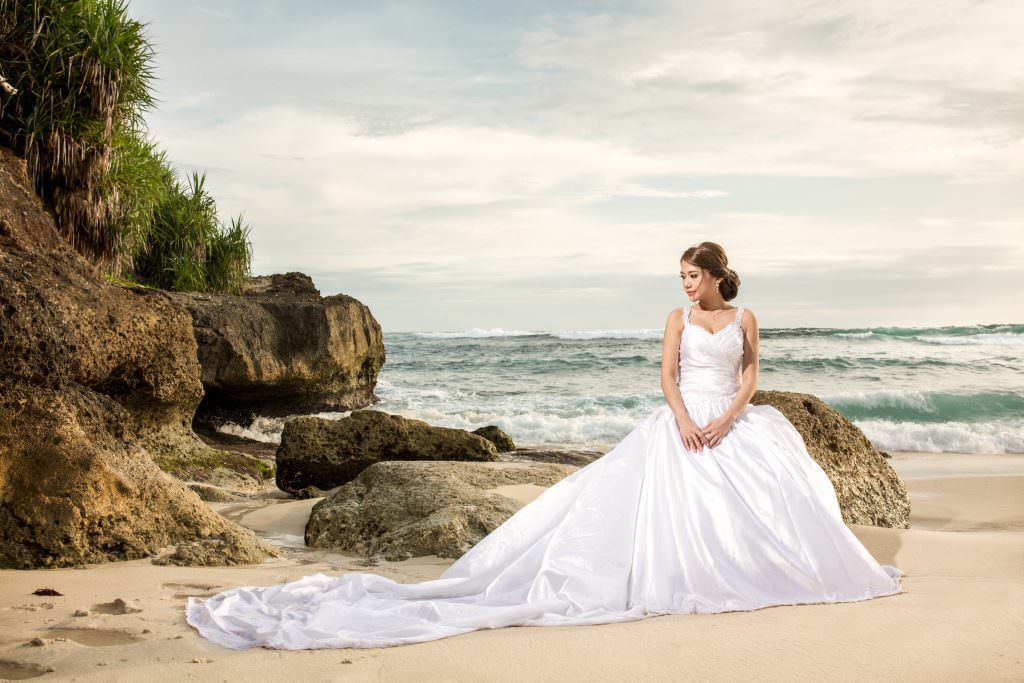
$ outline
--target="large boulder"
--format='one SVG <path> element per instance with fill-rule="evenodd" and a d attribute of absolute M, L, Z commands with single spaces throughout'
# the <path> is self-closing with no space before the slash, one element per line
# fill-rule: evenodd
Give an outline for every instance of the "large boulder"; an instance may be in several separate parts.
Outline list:
<path fill-rule="evenodd" d="M 334 549 L 397 561 L 424 554 L 446 558 L 458 558 L 522 507 L 524 501 L 504 488 L 526 485 L 549 487 L 577 469 L 570 465 L 547 463 L 492 463 L 401 461 L 376 462 L 354 479 L 314 506 L 306 526 L 305 539 L 308 546 Z"/>
<path fill-rule="evenodd" d="M 246 422 L 254 414 L 273 416 L 326 411 L 346 411 L 378 402 L 373 390 L 385 357 L 381 327 L 366 305 L 345 294 L 322 297 L 308 275 L 296 272 L 251 278 L 242 295 L 199 293 L 170 293 L 174 300 L 187 309 L 192 316 L 205 395 L 198 411 L 200 419 L 216 422 L 229 419 Z"/>
<path fill-rule="evenodd" d="M 51 216 L 34 192 L 23 161 L 0 147 L 0 345 L 0 567 L 55 567 L 150 556 L 171 545 L 215 546 L 220 554 L 205 561 L 224 564 L 257 562 L 276 551 L 253 534 L 211 511 L 194 492 L 162 471 L 153 461 L 153 453 L 205 453 L 210 450 L 191 432 L 191 420 L 203 393 L 190 316 L 161 291 L 107 285 L 58 232 Z"/>
<path fill-rule="evenodd" d="M 498 461 L 500 457 L 493 443 L 483 437 L 461 429 L 433 426 L 422 420 L 411 419 L 381 411 L 364 409 L 355 411 L 338 421 L 311 416 L 301 416 L 285 422 L 277 455 L 277 486 L 288 493 L 298 493 L 309 486 L 327 490 L 351 481 L 367 467 L 382 460 L 441 460 Z"/>
<path fill-rule="evenodd" d="M 909 528 L 910 502 L 908 491 L 897 473 L 860 429 L 836 410 L 812 394 L 769 390 L 757 390 L 750 401 L 754 405 L 770 405 L 780 411 L 795 427 L 802 437 L 810 454 L 828 475 L 834 486 L 845 523 L 896 528 Z"/>

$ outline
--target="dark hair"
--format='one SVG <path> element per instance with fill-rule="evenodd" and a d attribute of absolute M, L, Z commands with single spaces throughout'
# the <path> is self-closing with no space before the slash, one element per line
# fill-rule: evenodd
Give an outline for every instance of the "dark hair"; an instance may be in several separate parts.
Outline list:
<path fill-rule="evenodd" d="M 706 270 L 713 276 L 717 278 L 722 278 L 718 290 L 724 300 L 729 301 L 737 296 L 740 283 L 739 275 L 733 270 L 727 266 L 728 259 L 723 248 L 717 243 L 706 241 L 687 248 L 682 255 L 680 262 L 685 261 Z"/>

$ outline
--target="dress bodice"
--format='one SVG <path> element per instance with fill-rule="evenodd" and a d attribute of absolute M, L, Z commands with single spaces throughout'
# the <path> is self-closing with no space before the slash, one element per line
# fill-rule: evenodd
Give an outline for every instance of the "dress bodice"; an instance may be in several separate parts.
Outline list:
<path fill-rule="evenodd" d="M 680 341 L 679 356 L 679 388 L 684 401 L 721 398 L 735 393 L 739 389 L 743 352 L 743 334 L 740 324 L 743 308 L 737 307 L 735 319 L 722 329 L 714 333 L 709 332 L 698 324 L 689 322 L 690 307 L 686 307 L 683 314 L 684 326 Z"/>

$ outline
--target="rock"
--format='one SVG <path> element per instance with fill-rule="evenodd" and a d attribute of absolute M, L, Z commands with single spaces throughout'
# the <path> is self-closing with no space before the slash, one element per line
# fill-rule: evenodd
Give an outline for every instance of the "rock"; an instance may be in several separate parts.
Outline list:
<path fill-rule="evenodd" d="M 858 427 L 848 420 L 840 413 L 811 394 L 764 390 L 757 390 L 750 401 L 753 405 L 769 405 L 780 411 L 796 428 L 801 435 L 810 454 L 826 473 L 832 482 L 846 523 L 896 528 L 909 528 L 910 502 L 906 487 L 896 472 Z"/>
<path fill-rule="evenodd" d="M 586 449 L 568 449 L 518 448 L 513 451 L 503 454 L 503 460 L 510 462 L 547 462 L 573 465 L 579 467 L 584 466 L 603 456 L 603 452 Z"/>
<path fill-rule="evenodd" d="M 292 493 L 296 499 L 308 499 L 320 497 L 325 497 L 325 492 L 317 487 L 313 486 L 309 486 L 295 491 Z"/>
<path fill-rule="evenodd" d="M 433 426 L 424 421 L 406 418 L 381 411 L 364 409 L 353 411 L 349 416 L 339 420 L 332 420 L 310 416 L 302 416 L 285 422 L 280 445 L 277 451 L 277 484 L 280 489 L 293 493 L 309 486 L 330 489 L 349 482 L 368 466 L 381 460 L 441 460 L 496 461 L 500 460 L 494 445 L 486 439 L 465 430 Z"/>
<path fill-rule="evenodd" d="M 207 502 L 233 502 L 247 500 L 247 498 L 224 488 L 218 486 L 201 483 L 192 483 L 187 486 L 199 495 L 200 499 Z"/>
<path fill-rule="evenodd" d="M 87 617 L 91 614 L 90 610 L 83 608 L 74 610 L 76 611 L 73 614 L 74 617 Z"/>
<path fill-rule="evenodd" d="M 232 538 L 226 534 L 193 541 L 188 541 L 177 544 L 172 551 L 151 559 L 152 564 L 159 565 L 200 566 L 229 566 L 243 564 L 252 564 L 261 562 L 264 556 L 255 550 L 246 555 L 237 548 Z M 280 556 L 280 552 L 274 552 L 274 556 Z"/>
<path fill-rule="evenodd" d="M 247 424 L 253 414 L 273 416 L 330 411 L 345 411 L 370 405 L 378 400 L 372 391 L 385 358 L 381 327 L 365 305 L 344 293 L 322 298 L 308 275 L 296 272 L 252 278 L 242 295 L 198 293 L 170 293 L 172 298 L 191 313 L 205 393 L 198 411 L 200 420 L 216 422 L 230 420 Z"/>
<path fill-rule="evenodd" d="M 353 480 L 314 506 L 306 526 L 305 539 L 308 546 L 338 549 L 371 557 L 378 555 L 390 561 L 400 561 L 414 556 L 431 555 L 447 558 L 458 558 L 523 506 L 516 499 L 485 490 L 507 485 L 526 484 L 549 487 L 577 469 L 573 466 L 544 463 L 480 463 L 453 461 L 384 461 L 369 466 Z"/>
<path fill-rule="evenodd" d="M 163 448 L 161 444 L 150 444 L 149 450 L 154 461 L 164 470 L 178 479 L 189 483 L 191 489 L 196 484 L 205 484 L 207 491 L 213 488 L 225 489 L 237 494 L 249 494 L 257 492 L 274 479 L 275 467 L 273 463 L 239 452 L 222 450 L 194 444 L 187 448 Z"/>
<path fill-rule="evenodd" d="M 151 457 L 154 452 L 202 453 L 209 450 L 191 431 L 192 418 L 203 393 L 190 316 L 161 291 L 107 284 L 60 236 L 50 215 L 32 189 L 23 161 L 0 147 L 0 349 L 0 534 L 0 568 L 62 567 L 146 557 L 171 544 L 218 535 L 224 539 L 221 552 L 236 561 L 256 562 L 279 551 L 208 508 L 197 495 L 159 469 Z"/>
<path fill-rule="evenodd" d="M 122 598 L 115 598 L 112 602 L 95 605 L 94 608 L 97 613 L 112 615 L 122 615 L 141 612 L 141 609 L 131 606 Z"/>
<path fill-rule="evenodd" d="M 516 447 L 511 437 L 497 426 L 493 425 L 488 425 L 472 431 L 471 433 L 480 435 L 492 442 L 495 446 L 498 452 L 513 451 Z"/>

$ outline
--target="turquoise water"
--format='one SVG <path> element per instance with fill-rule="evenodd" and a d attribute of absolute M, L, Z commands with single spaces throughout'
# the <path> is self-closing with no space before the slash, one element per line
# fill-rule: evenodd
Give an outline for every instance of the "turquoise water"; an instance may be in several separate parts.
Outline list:
<path fill-rule="evenodd" d="M 607 450 L 628 433 L 644 416 L 665 402 L 659 386 L 661 330 L 543 331 L 479 330 L 384 334 L 387 359 L 376 389 L 383 402 L 372 407 L 445 426 L 473 429 L 486 424 L 497 424 L 521 446 L 586 447 Z M 988 453 L 1024 453 L 1024 325 L 981 325 L 932 328 L 762 328 L 759 388 L 806 392 L 820 397 L 858 425 L 880 449 Z M 265 420 L 243 431 L 267 440 L 279 438 L 281 420 Z"/>

